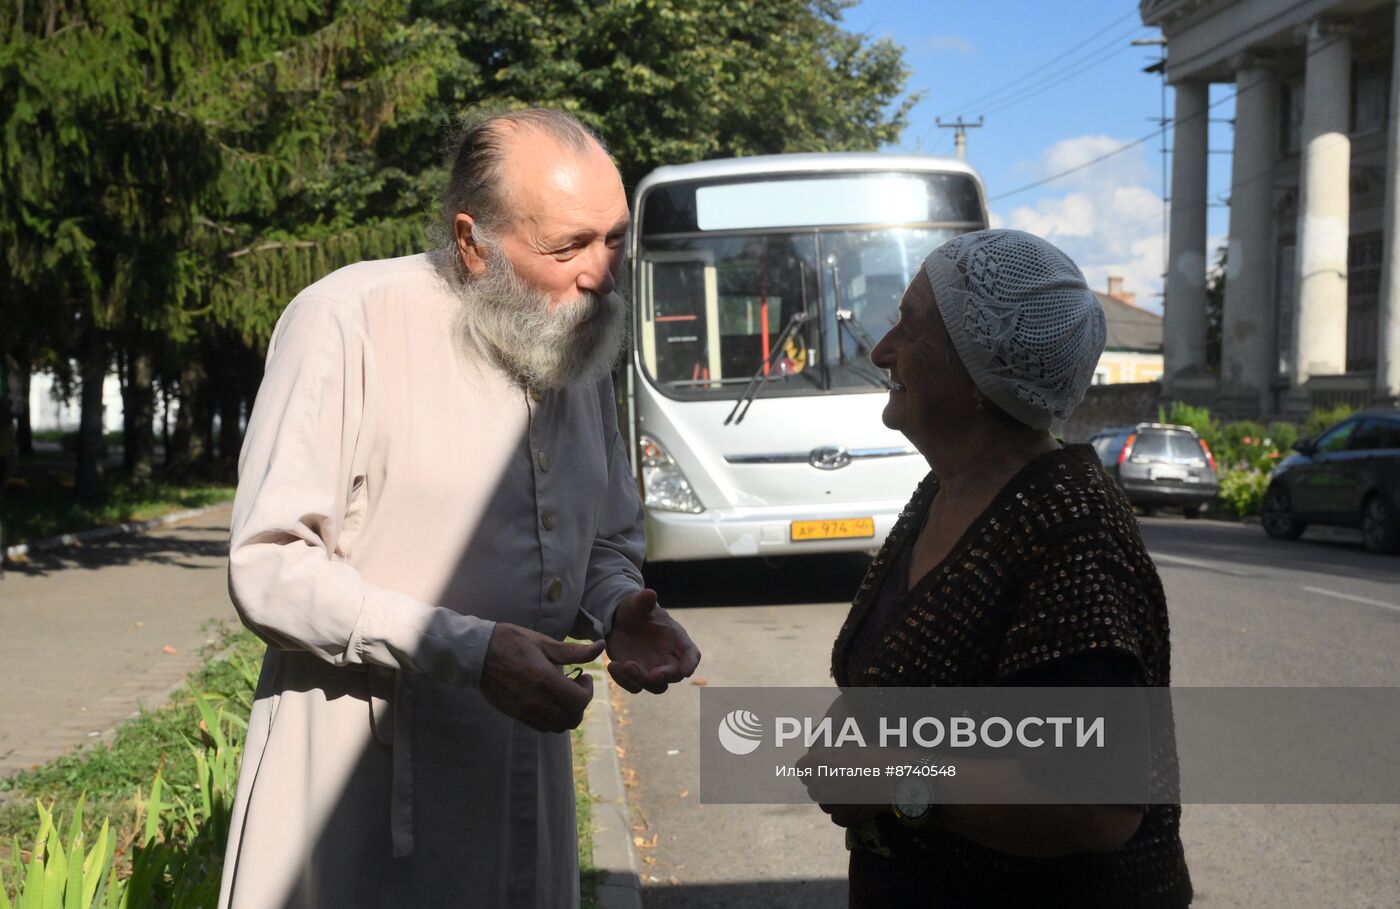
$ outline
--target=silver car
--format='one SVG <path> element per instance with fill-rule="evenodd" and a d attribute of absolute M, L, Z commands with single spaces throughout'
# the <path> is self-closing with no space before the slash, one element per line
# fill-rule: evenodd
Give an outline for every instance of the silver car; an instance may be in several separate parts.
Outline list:
<path fill-rule="evenodd" d="M 1160 506 L 1180 508 L 1185 517 L 1196 518 L 1215 501 L 1219 490 L 1216 465 L 1209 447 L 1192 428 L 1178 424 L 1141 423 L 1134 426 L 1102 431 L 1093 437 L 1092 442 L 1106 470 L 1124 490 L 1131 503 L 1146 513 Z"/>

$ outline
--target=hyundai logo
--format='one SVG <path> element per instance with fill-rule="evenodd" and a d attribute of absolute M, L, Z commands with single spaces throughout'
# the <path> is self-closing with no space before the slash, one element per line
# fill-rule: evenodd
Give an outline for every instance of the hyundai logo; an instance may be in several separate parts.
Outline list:
<path fill-rule="evenodd" d="M 843 447 L 836 447 L 822 447 L 812 450 L 808 460 L 810 465 L 818 469 L 827 470 L 836 470 L 846 466 L 852 461 L 849 451 Z"/>

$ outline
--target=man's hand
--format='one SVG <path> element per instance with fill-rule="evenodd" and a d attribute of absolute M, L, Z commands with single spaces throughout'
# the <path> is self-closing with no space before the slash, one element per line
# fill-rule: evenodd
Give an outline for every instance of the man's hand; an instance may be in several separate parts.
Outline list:
<path fill-rule="evenodd" d="M 561 667 L 573 663 L 587 663 L 597 658 L 604 649 L 603 643 L 581 644 L 564 643 L 524 627 L 498 622 L 492 633 L 483 668 L 480 689 L 487 701 L 507 715 L 541 732 L 562 732 L 578 727 L 593 696 L 593 677 L 586 673 L 573 681 L 562 674 Z"/>
<path fill-rule="evenodd" d="M 644 589 L 623 600 L 619 605 L 614 616 L 612 630 L 606 639 L 606 646 L 611 662 L 607 665 L 612 678 L 628 692 L 637 693 L 644 689 L 657 694 L 664 692 L 670 684 L 689 677 L 695 670 L 700 660 L 700 653 L 681 625 L 657 604 L 657 596 L 654 590 Z"/>

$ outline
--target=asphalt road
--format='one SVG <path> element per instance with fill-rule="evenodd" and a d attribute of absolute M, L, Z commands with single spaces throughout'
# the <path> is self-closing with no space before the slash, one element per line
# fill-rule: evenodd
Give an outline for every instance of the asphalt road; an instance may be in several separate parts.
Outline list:
<path fill-rule="evenodd" d="M 1387 686 L 1400 684 L 1400 558 L 1366 554 L 1353 534 L 1311 532 L 1296 544 L 1269 541 L 1258 527 L 1164 517 L 1143 519 L 1143 530 L 1167 590 L 1172 618 L 1174 684 L 1186 686 Z M 698 798 L 699 685 L 682 685 L 661 697 L 620 695 L 619 737 L 648 907 L 840 907 L 846 905 L 846 855 L 839 832 L 815 806 L 703 806 Z M 1199 907 L 1392 907 L 1400 904 L 1400 806 L 1186 806 L 1182 828 Z M 705 654 L 697 679 L 707 685 L 828 685 L 829 650 L 863 568 L 862 559 L 825 557 L 782 560 L 768 566 L 756 561 L 665 566 L 655 579 L 663 603 L 677 612 Z"/>

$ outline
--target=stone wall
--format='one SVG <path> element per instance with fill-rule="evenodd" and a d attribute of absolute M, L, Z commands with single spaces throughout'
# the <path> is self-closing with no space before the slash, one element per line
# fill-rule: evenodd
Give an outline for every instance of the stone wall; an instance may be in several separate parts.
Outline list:
<path fill-rule="evenodd" d="M 1085 397 L 1066 422 L 1052 427 L 1055 433 L 1070 442 L 1086 441 L 1101 429 L 1156 420 L 1162 397 L 1162 386 L 1160 382 L 1094 385 L 1090 387 Z"/>

